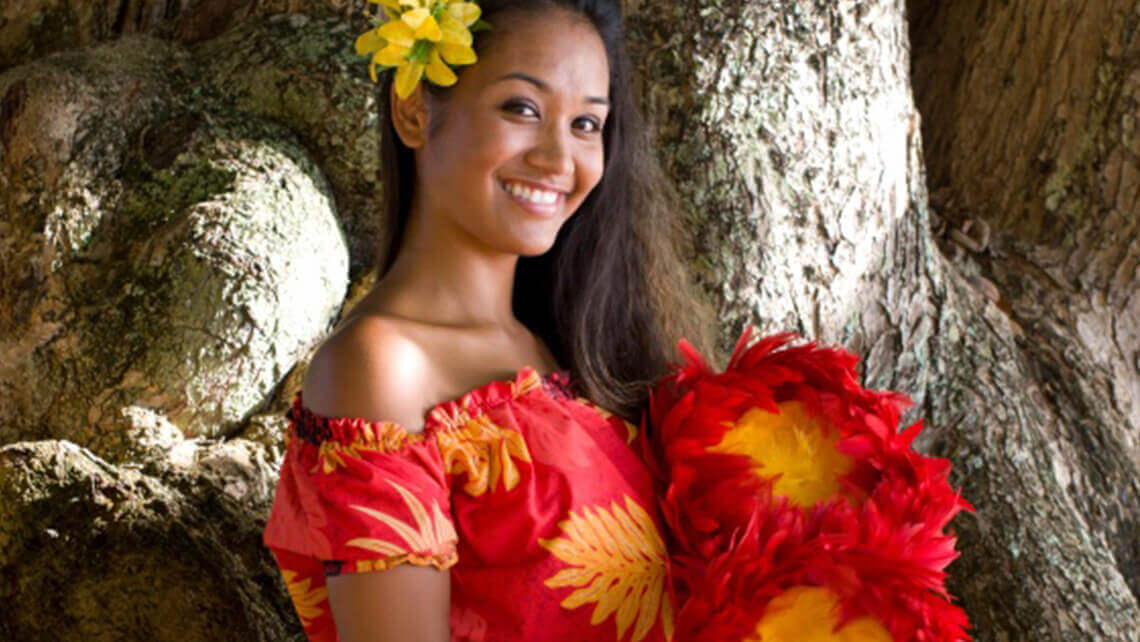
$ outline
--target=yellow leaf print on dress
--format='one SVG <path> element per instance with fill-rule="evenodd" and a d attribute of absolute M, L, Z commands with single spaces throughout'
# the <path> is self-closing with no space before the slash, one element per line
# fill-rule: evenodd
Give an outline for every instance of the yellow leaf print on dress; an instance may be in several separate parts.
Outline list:
<path fill-rule="evenodd" d="M 375 538 L 357 538 L 347 541 L 346 545 L 373 551 L 386 556 L 412 560 L 419 563 L 430 562 L 437 566 L 448 565 L 454 561 L 454 545 L 457 540 L 457 534 L 449 518 L 444 515 L 437 502 L 433 500 L 430 517 L 422 502 L 400 484 L 391 480 L 385 480 L 402 496 L 416 522 L 414 527 L 389 514 L 362 505 L 350 505 L 354 509 L 377 519 L 391 528 L 403 539 L 403 544 Z M 370 564 L 376 568 L 386 568 L 392 564 L 383 560 Z"/>
<path fill-rule="evenodd" d="M 327 588 L 323 586 L 311 590 L 311 578 L 297 579 L 297 573 L 290 570 L 283 570 L 282 575 L 287 587 L 287 589 L 303 627 L 308 627 L 311 621 L 321 616 L 324 611 L 319 605 L 327 599 Z"/>
<path fill-rule="evenodd" d="M 467 418 L 460 428 L 437 432 L 437 441 L 445 469 L 452 475 L 467 474 L 467 480 L 463 487 L 464 491 L 472 496 L 478 496 L 496 488 L 501 483 L 506 490 L 512 490 L 520 481 L 521 475 L 515 461 L 533 462 L 523 436 L 515 430 L 501 428 L 484 415 Z"/>
<path fill-rule="evenodd" d="M 626 494 L 624 508 L 612 501 L 609 512 L 603 507 L 583 509 L 581 515 L 570 514 L 568 519 L 559 523 L 564 537 L 539 540 L 539 544 L 572 567 L 564 569 L 543 582 L 550 588 L 580 587 L 560 603 L 564 608 L 572 609 L 596 601 L 590 624 L 600 624 L 611 615 L 615 615 L 618 639 L 622 638 L 633 623 L 632 640 L 640 641 L 649 633 L 659 613 L 666 638 L 673 639 L 673 609 L 665 590 L 666 560 L 665 545 L 650 515 Z"/>

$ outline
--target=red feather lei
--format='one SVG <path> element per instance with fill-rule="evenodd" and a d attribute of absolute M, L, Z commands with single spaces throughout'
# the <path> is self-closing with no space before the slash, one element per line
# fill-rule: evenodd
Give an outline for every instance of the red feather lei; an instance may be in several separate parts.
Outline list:
<path fill-rule="evenodd" d="M 910 445 L 922 428 L 921 421 L 898 431 L 900 417 L 911 401 L 899 393 L 866 390 L 856 382 L 856 357 L 845 350 L 808 343 L 793 346 L 794 333 L 764 337 L 749 346 L 752 328 L 744 329 L 725 372 L 715 373 L 685 339 L 678 345 L 687 362 L 654 386 L 638 443 L 659 484 L 659 503 L 669 529 L 672 578 L 678 606 L 677 640 L 835 640 L 946 641 L 969 640 L 967 616 L 946 591 L 944 569 L 956 556 L 954 535 L 945 529 L 957 512 L 974 509 L 948 484 L 949 461 L 916 453 Z"/>

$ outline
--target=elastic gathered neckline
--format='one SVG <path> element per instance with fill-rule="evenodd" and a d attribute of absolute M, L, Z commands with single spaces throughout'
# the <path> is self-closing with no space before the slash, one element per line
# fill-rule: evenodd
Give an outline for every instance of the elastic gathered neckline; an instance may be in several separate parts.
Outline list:
<path fill-rule="evenodd" d="M 386 420 L 368 420 L 358 417 L 326 416 L 314 412 L 304 405 L 301 390 L 296 391 L 292 406 L 285 416 L 292 422 L 292 434 L 314 445 L 332 441 L 347 445 L 365 442 L 383 444 L 385 450 L 395 450 L 410 442 L 420 442 L 431 438 L 436 432 L 461 429 L 470 419 L 504 402 L 521 397 L 535 390 L 542 390 L 571 397 L 573 383 L 568 369 L 560 369 L 541 376 L 533 366 L 527 365 L 517 370 L 513 377 L 489 381 L 469 390 L 458 397 L 436 403 L 424 413 L 422 430 L 414 433 L 396 421 Z"/>

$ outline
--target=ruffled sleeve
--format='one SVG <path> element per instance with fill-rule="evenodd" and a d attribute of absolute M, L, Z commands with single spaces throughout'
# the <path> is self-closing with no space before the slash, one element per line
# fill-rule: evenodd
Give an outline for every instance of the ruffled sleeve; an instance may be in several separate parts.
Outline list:
<path fill-rule="evenodd" d="M 449 488 L 438 444 L 431 431 L 411 434 L 395 422 L 323 417 L 305 408 L 299 391 L 287 416 L 292 424 L 274 502 L 263 540 L 279 559 L 303 557 L 321 562 L 326 574 L 379 570 L 406 563 L 445 569 L 457 563 L 457 535 L 452 521 Z"/>

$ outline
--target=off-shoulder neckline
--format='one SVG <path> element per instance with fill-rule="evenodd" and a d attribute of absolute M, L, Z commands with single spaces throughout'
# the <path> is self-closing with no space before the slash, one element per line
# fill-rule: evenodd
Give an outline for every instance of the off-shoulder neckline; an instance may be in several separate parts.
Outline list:
<path fill-rule="evenodd" d="M 372 420 L 356 417 L 319 415 L 303 404 L 302 390 L 297 390 L 288 416 L 299 426 L 303 424 L 309 427 L 321 426 L 316 430 L 324 435 L 301 435 L 313 440 L 322 441 L 329 438 L 351 439 L 367 426 L 370 432 L 378 433 L 383 429 L 397 428 L 411 438 L 426 438 L 438 431 L 460 427 L 472 416 L 477 416 L 487 409 L 535 390 L 557 389 L 567 396 L 574 396 L 571 392 L 572 380 L 569 369 L 563 368 L 542 375 L 530 364 L 520 367 L 511 377 L 492 380 L 477 386 L 454 398 L 437 402 L 425 411 L 419 431 L 413 432 L 397 422 L 384 419 Z"/>

